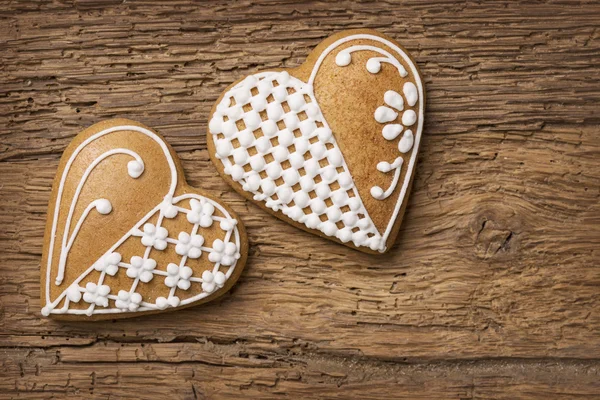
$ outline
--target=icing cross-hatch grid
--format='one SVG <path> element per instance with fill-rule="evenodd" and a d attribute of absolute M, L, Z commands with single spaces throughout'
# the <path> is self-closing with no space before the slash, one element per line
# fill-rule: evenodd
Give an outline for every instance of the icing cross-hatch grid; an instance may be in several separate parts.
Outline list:
<path fill-rule="evenodd" d="M 255 200 L 264 201 L 266 206 L 329 236 L 333 236 L 345 243 L 351 241 L 357 246 L 367 246 L 374 250 L 384 251 L 388 237 L 407 191 L 416 157 L 423 125 L 423 102 L 419 104 L 417 121 L 404 119 L 415 114 L 411 109 L 403 114 L 403 123 L 408 126 L 418 122 L 413 136 L 412 130 L 407 130 L 399 143 L 399 151 L 404 154 L 414 147 L 393 213 L 382 236 L 369 217 L 339 149 L 314 97 L 313 83 L 319 68 L 325 57 L 338 46 L 356 39 L 368 39 L 387 45 L 404 59 L 415 79 L 416 87 L 407 87 L 404 91 L 409 105 L 423 96 L 422 84 L 416 68 L 404 51 L 384 38 L 367 34 L 358 34 L 339 39 L 321 53 L 306 84 L 285 72 L 265 72 L 249 76 L 226 92 L 208 124 L 215 143 L 217 157 L 224 164 L 224 172 L 241 184 L 243 189 L 252 193 Z M 353 46 L 338 52 L 336 64 L 342 67 L 351 63 L 351 52 L 365 50 L 374 51 L 384 56 L 370 58 L 365 68 L 372 74 L 378 73 L 383 62 L 394 66 L 403 78 L 409 73 L 390 53 L 378 47 L 370 46 Z M 381 172 L 395 171 L 389 190 L 373 187 L 369 194 L 378 199 L 387 198 L 396 187 L 402 165 L 400 157 L 393 162 L 380 162 L 377 169 Z M 306 176 L 307 170 L 328 185 L 335 183 L 329 190 L 322 185 L 321 194 L 314 189 L 321 181 L 312 184 Z M 382 133 L 387 140 L 394 140 L 401 131 L 398 126 L 387 126 Z M 385 107 L 379 110 L 397 116 L 394 111 Z M 337 187 L 342 182 L 347 198 Z M 394 91 L 395 106 L 400 95 Z M 305 150 L 310 157 L 303 161 Z M 329 168 L 333 159 L 336 169 Z M 338 197 L 330 196 L 335 191 Z M 292 171 L 298 169 L 299 176 Z M 336 172 L 340 176 L 336 183 Z"/>
<path fill-rule="evenodd" d="M 170 152 L 162 140 L 150 130 L 135 126 L 117 126 L 100 132 L 85 140 L 73 153 L 67 162 L 57 191 L 46 274 L 46 304 L 41 311 L 43 315 L 68 313 L 89 315 L 107 313 L 156 310 L 188 304 L 200 300 L 223 286 L 234 270 L 240 255 L 240 238 L 237 223 L 220 204 L 197 194 L 185 194 L 174 198 L 173 194 L 177 185 L 177 172 Z M 159 144 L 168 163 L 171 175 L 171 183 L 169 191 L 162 201 L 149 212 L 102 256 L 85 271 L 51 303 L 50 298 L 50 276 L 55 235 L 62 196 L 67 175 L 74 160 L 85 147 L 98 138 L 117 131 L 134 131 L 147 136 Z M 84 172 L 70 206 L 59 256 L 59 265 L 55 285 L 61 285 L 70 248 L 80 228 L 93 208 L 103 215 L 109 214 L 113 207 L 107 199 L 95 199 L 86 208 L 71 234 L 70 223 L 81 190 L 92 170 L 105 159 L 116 154 L 127 154 L 134 159 L 127 164 L 128 174 L 134 179 L 140 178 L 146 165 L 138 154 L 128 149 L 112 149 L 97 157 Z M 169 263 L 166 271 L 151 268 L 144 271 L 149 279 L 143 279 L 141 273 L 136 273 L 133 282 L 128 291 L 120 290 L 118 294 L 109 294 L 111 289 L 103 283 L 107 274 L 113 276 L 121 269 L 132 272 L 135 257 L 141 260 L 140 268 L 149 260 L 151 250 L 163 251 L 168 243 L 175 245 L 177 253 L 182 256 L 179 264 Z M 204 271 L 201 278 L 192 276 L 192 270 L 185 265 L 193 245 L 191 240 L 197 240 L 199 227 L 206 228 L 212 226 L 216 220 L 219 224 L 220 229 L 225 232 L 224 238 L 214 240 L 211 247 L 200 244 L 191 258 L 201 257 L 198 251 L 208 253 L 209 261 L 214 264 L 212 270 Z M 155 303 L 145 302 L 135 290 L 141 281 L 154 279 L 154 275 L 165 275 L 165 285 L 170 288 L 169 296 L 156 298 Z M 178 239 L 168 238 L 168 232 L 161 227 L 164 218 L 175 218 L 178 213 L 185 213 L 189 223 L 193 225 L 190 233 L 181 232 Z M 127 239 L 138 236 L 146 247 L 143 256 L 132 257 L 130 263 L 122 262 L 121 255 L 116 251 Z M 174 295 L 177 289 L 188 290 L 192 282 L 202 283 L 202 292 L 182 300 Z M 94 270 L 101 271 L 97 282 L 88 282 L 85 288 L 78 285 Z M 91 305 L 86 309 L 69 309 L 70 302 L 78 302 L 82 299 Z M 158 212 L 157 225 L 146 222 Z M 190 208 L 177 206 L 183 200 L 189 200 Z M 105 265 L 105 261 L 116 259 L 117 263 Z M 108 300 L 112 300 L 116 307 L 108 308 Z M 221 264 L 228 267 L 224 274 L 220 270 Z M 158 231 L 166 235 L 157 238 Z M 217 209 L 223 216 L 214 215 Z M 55 308 L 64 300 L 63 307 Z M 182 277 L 186 283 L 180 284 Z M 96 310 L 96 306 L 105 307 Z"/>

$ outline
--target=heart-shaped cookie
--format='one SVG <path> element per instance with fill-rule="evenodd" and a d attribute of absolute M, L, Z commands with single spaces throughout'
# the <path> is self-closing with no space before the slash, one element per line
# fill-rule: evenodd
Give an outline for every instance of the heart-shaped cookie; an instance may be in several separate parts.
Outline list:
<path fill-rule="evenodd" d="M 369 253 L 386 252 L 395 241 L 407 202 L 423 126 L 424 90 L 417 67 L 405 50 L 390 38 L 371 30 L 358 30 L 339 33 L 322 42 L 309 56 L 306 62 L 298 68 L 257 73 L 232 84 L 217 100 L 210 117 L 208 146 L 211 158 L 222 176 L 239 192 L 283 220 L 303 229 Z"/>
<path fill-rule="evenodd" d="M 246 261 L 248 245 L 244 229 L 234 212 L 227 206 L 185 183 L 183 170 L 175 153 L 157 133 L 135 121 L 116 119 L 98 123 L 80 133 L 64 152 L 53 187 L 49 208 L 41 270 L 41 293 L 42 315 L 69 319 L 115 319 L 159 312 L 166 309 L 181 308 L 213 300 L 227 291 L 239 277 Z"/>

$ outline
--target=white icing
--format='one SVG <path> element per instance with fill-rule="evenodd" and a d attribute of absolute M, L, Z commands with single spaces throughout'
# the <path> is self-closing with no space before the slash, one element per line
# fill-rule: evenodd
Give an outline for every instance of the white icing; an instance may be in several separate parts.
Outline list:
<path fill-rule="evenodd" d="M 394 111 L 394 110 L 388 107 L 384 106 L 379 106 L 376 110 L 374 114 L 374 117 L 377 122 L 382 123 L 393 121 L 398 117 L 398 113 Z"/>
<path fill-rule="evenodd" d="M 221 256 L 228 264 L 214 263 L 215 288 L 221 288 L 233 272 L 240 256 L 239 251 L 241 243 L 237 223 L 221 205 L 211 200 L 195 194 L 189 194 L 173 197 L 177 182 L 177 171 L 166 144 L 151 131 L 135 126 L 119 126 L 104 130 L 90 137 L 77 147 L 67 162 L 60 180 L 54 212 L 46 270 L 46 286 L 45 290 L 46 304 L 42 309 L 42 315 L 59 314 L 87 315 L 156 310 L 190 304 L 208 296 L 211 292 L 204 290 L 183 300 L 175 295 L 175 290 L 189 290 L 192 281 L 202 283 L 202 279 L 193 277 L 185 263 L 188 258 L 199 257 L 201 252 L 211 253 L 215 250 L 203 246 L 198 230 L 202 225 L 211 226 L 215 220 L 226 234 L 222 240 L 224 250 Z M 102 136 L 119 131 L 135 131 L 149 137 L 159 144 L 168 163 L 171 175 L 170 188 L 163 201 L 151 210 L 95 262 L 51 302 L 50 297 L 50 278 L 56 233 L 62 197 L 66 180 L 73 162 L 85 147 Z M 127 154 L 135 159 L 127 163 L 128 174 L 133 178 L 140 177 L 146 166 L 136 153 L 126 149 L 114 149 L 104 153 L 93 161 L 84 173 L 76 189 L 69 211 L 59 255 L 59 272 L 56 285 L 61 284 L 68 255 L 77 234 L 89 213 L 94 209 L 105 215 L 112 213 L 112 204 L 106 199 L 97 199 L 90 203 L 82 213 L 73 231 L 69 237 L 69 228 L 80 193 L 91 171 L 104 159 L 115 154 Z M 150 282 L 155 274 L 170 277 L 169 284 L 176 280 L 167 297 L 158 297 L 154 303 L 146 302 L 135 290 L 138 285 Z M 169 271 L 158 271 L 156 261 L 149 258 L 150 250 L 163 251 L 169 242 L 175 244 L 176 253 L 183 253 L 176 275 L 169 275 Z M 162 218 L 173 218 L 180 212 L 184 212 L 193 226 L 191 233 L 181 232 L 178 239 L 169 239 L 167 230 L 161 226 Z M 128 238 L 139 236 L 146 249 L 143 256 L 132 256 L 129 264 L 122 261 L 121 254 L 116 251 Z M 116 294 L 111 294 L 111 288 L 103 282 L 105 275 L 117 275 L 120 268 L 125 269 L 124 273 L 134 281 L 129 290 L 121 290 Z M 100 271 L 98 282 L 87 282 L 84 288 L 79 285 L 95 270 Z M 78 303 L 82 299 L 91 305 L 86 309 L 69 309 L 69 303 Z M 181 208 L 178 203 L 189 199 L 190 208 Z M 157 224 L 148 223 L 149 219 L 158 213 Z M 216 208 L 223 216 L 214 216 Z M 221 264 L 227 267 L 224 272 L 220 271 Z M 114 307 L 109 307 L 110 301 L 114 301 Z"/>
<path fill-rule="evenodd" d="M 385 139 L 390 140 L 390 141 L 395 139 L 402 131 L 403 130 L 403 126 L 399 124 L 386 124 L 382 130 L 382 134 Z"/>
<path fill-rule="evenodd" d="M 385 103 L 391 107 L 392 107 L 399 111 L 402 111 L 404 107 L 404 102 L 402 96 L 398 93 L 392 90 L 387 90 L 384 95 L 384 99 Z"/>
<path fill-rule="evenodd" d="M 345 243 L 352 241 L 356 246 L 367 246 L 374 250 L 384 251 L 387 239 L 397 217 L 408 187 L 416 157 L 416 151 L 412 153 L 393 214 L 383 234 L 379 233 L 371 221 L 351 178 L 344 160 L 326 121 L 321 113 L 313 92 L 313 83 L 323 61 L 334 49 L 355 40 L 369 40 L 383 44 L 395 52 L 408 67 L 416 82 L 418 94 L 422 96 L 423 88 L 416 68 L 404 51 L 386 39 L 370 34 L 356 34 L 339 39 L 327 47 L 318 57 L 307 83 L 298 80 L 287 73 L 270 72 L 260 73 L 249 77 L 226 92 L 208 124 L 216 146 L 222 138 L 217 137 L 221 132 L 229 142 L 239 135 L 235 122 L 240 118 L 240 111 L 230 106 L 230 98 L 236 98 L 235 92 L 251 93 L 251 89 L 256 86 L 259 93 L 255 97 L 266 98 L 272 94 L 276 101 L 267 104 L 267 120 L 262 122 L 260 127 L 267 141 L 278 136 L 277 122 L 282 121 L 291 133 L 298 126 L 302 135 L 293 139 L 294 151 L 275 151 L 270 143 L 258 146 L 260 139 L 254 141 L 254 146 L 261 156 L 272 155 L 276 162 L 249 164 L 252 169 L 247 173 L 243 168 L 247 161 L 245 148 L 236 158 L 239 149 L 217 152 L 216 156 L 223 164 L 225 173 L 241 184 L 244 189 L 253 193 L 255 200 L 264 201 L 266 206 L 276 211 L 280 211 L 293 220 L 334 237 Z M 341 67 L 349 65 L 352 60 L 351 53 L 357 51 L 372 51 L 384 56 L 371 58 L 367 63 L 367 70 L 371 73 L 379 72 L 382 63 L 388 63 L 397 68 L 401 76 L 405 77 L 409 74 L 398 59 L 379 47 L 363 45 L 345 47 L 335 55 L 335 64 Z M 313 150 L 309 140 L 316 136 L 321 143 L 330 143 L 339 154 L 326 155 L 328 163 L 338 165 L 346 171 L 339 174 L 332 165 L 322 168 L 314 157 L 304 161 L 303 153 Z M 312 199 L 307 193 L 317 188 L 315 178 L 318 174 L 329 187 L 336 181 L 340 186 L 340 190 L 331 191 L 330 196 L 333 206 L 325 207 L 327 220 L 322 222 L 314 209 L 323 210 L 323 199 L 318 195 Z M 309 118 L 298 122 L 295 110 L 285 113 L 280 104 L 290 97 L 284 87 L 291 88 L 308 96 L 311 101 L 302 108 L 294 101 L 294 109 L 303 110 Z M 298 180 L 301 190 L 293 191 L 284 180 L 283 185 L 278 187 L 272 182 L 283 175 L 282 161 L 288 161 L 294 170 L 304 169 L 305 175 Z M 423 104 L 420 103 L 414 147 L 418 147 L 422 126 Z M 384 128 L 386 139 L 393 140 L 402 132 L 402 126 Z M 341 213 L 342 228 L 333 228 L 338 211 L 347 205 L 351 212 Z M 392 186 L 396 187 L 399 179 L 401 164 L 395 170 L 395 177 Z M 398 114 L 392 109 L 392 113 L 382 110 L 382 120 Z M 391 107 L 403 112 L 396 97 Z M 295 175 L 289 174 L 287 178 L 289 182 L 295 181 Z M 315 122 L 323 123 L 323 128 L 316 127 Z M 305 214 L 305 207 L 310 207 L 311 213 Z M 327 189 L 320 189 L 322 196 L 327 193 Z M 261 178 L 260 172 L 266 173 L 267 178 Z M 280 85 L 273 89 L 274 80 Z M 234 157 L 233 164 L 229 159 L 230 155 Z M 381 197 L 387 191 L 381 190 Z M 316 153 L 322 152 L 317 146 Z M 355 196 L 350 197 L 346 190 Z M 358 214 L 365 216 L 359 219 Z M 293 200 L 293 205 L 287 204 Z"/>
<path fill-rule="evenodd" d="M 414 106 L 418 100 L 419 97 L 417 89 L 413 82 L 406 82 L 403 87 L 403 91 L 409 106 Z"/>
<path fill-rule="evenodd" d="M 380 186 L 375 186 L 371 188 L 371 194 L 375 199 L 382 200 L 390 196 L 396 188 L 399 178 L 403 161 L 402 157 L 399 157 L 391 164 L 388 162 L 383 161 L 378 163 L 377 168 L 380 172 L 387 173 L 393 170 L 394 172 L 394 176 L 391 185 L 384 191 Z"/>
<path fill-rule="evenodd" d="M 398 148 L 401 153 L 406 153 L 410 151 L 413 146 L 414 141 L 414 137 L 412 132 L 411 130 L 407 130 L 398 144 Z"/>
<path fill-rule="evenodd" d="M 411 126 L 416 122 L 417 118 L 416 113 L 412 110 L 407 110 L 403 113 L 402 120 L 402 124 L 406 126 Z"/>

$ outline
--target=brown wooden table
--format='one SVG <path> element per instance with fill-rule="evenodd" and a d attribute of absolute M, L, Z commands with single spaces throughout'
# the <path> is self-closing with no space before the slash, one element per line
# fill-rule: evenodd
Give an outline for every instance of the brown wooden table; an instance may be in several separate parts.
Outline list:
<path fill-rule="evenodd" d="M 209 398 L 340 398 L 461 399 L 600 398 L 600 4 L 596 2 L 441 1 L 312 3 L 239 1 L 210 3 L 111 1 L 3 2 L 0 18 L 0 398 Z M 206 122 L 211 105 L 227 84 L 258 69 L 298 65 L 318 42 L 338 30 L 363 27 L 376 28 L 400 41 L 415 56 L 426 82 L 428 101 L 422 149 L 405 221 L 395 247 L 385 256 L 365 255 L 292 228 L 242 199 L 219 178 L 206 152 Z M 247 225 L 251 247 L 248 265 L 237 286 L 220 302 L 173 313 L 129 320 L 94 323 L 60 323 L 39 317 L 39 270 L 43 231 L 51 184 L 62 150 L 81 129 L 103 119 L 120 116 L 138 120 L 159 130 L 180 154 L 190 183 L 216 194 L 233 206 Z"/>

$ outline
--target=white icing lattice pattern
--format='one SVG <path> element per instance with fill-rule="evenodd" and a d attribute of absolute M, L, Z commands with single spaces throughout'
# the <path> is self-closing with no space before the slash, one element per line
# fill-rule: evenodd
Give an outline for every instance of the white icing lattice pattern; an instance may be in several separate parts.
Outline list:
<path fill-rule="evenodd" d="M 295 221 L 334 237 L 345 243 L 350 241 L 357 246 L 367 246 L 374 250 L 381 250 L 385 244 L 364 207 L 339 147 L 314 97 L 312 85 L 304 83 L 285 72 L 268 72 L 249 76 L 229 90 L 218 105 L 209 125 L 209 129 L 215 141 L 216 156 L 224 164 L 224 172 L 241 184 L 244 190 L 252 193 L 255 200 L 265 202 L 266 206 L 275 211 L 279 211 Z"/>

